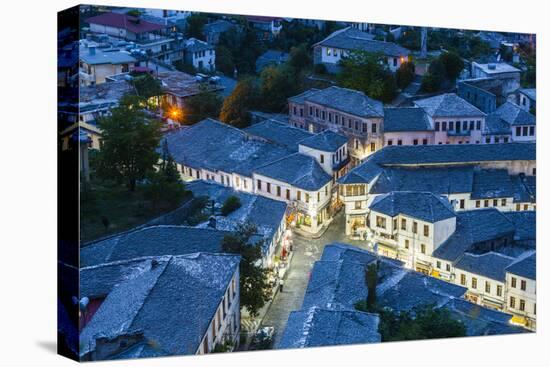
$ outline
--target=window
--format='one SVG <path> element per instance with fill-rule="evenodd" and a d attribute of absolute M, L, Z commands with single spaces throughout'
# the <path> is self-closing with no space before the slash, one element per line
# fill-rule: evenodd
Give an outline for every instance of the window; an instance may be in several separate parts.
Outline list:
<path fill-rule="evenodd" d="M 520 299 L 519 307 L 520 311 L 525 311 L 525 301 L 522 299 Z"/>
<path fill-rule="evenodd" d="M 418 225 L 417 222 L 413 222 L 413 225 L 412 232 L 416 234 L 417 233 L 417 229 Z"/>
<path fill-rule="evenodd" d="M 386 228 L 386 218 L 378 216 L 376 216 L 376 226 L 379 228 Z"/>
<path fill-rule="evenodd" d="M 499 200 L 495 199 L 493 201 L 493 206 L 496 207 L 498 206 L 498 201 Z"/>
<path fill-rule="evenodd" d="M 407 238 L 405 241 L 405 249 L 409 249 L 409 241 Z"/>
<path fill-rule="evenodd" d="M 407 225 L 406 220 L 407 219 L 403 218 L 401 220 L 401 228 L 402 230 L 406 230 L 407 229 Z"/>
<path fill-rule="evenodd" d="M 521 209 L 521 205 L 520 204 L 516 204 L 516 211 L 520 211 Z"/>
<path fill-rule="evenodd" d="M 427 139 L 423 139 L 423 145 L 427 145 L 428 144 L 428 140 Z"/>
<path fill-rule="evenodd" d="M 476 208 L 480 208 L 480 203 L 481 205 L 480 200 L 476 200 L 475 205 Z"/>
<path fill-rule="evenodd" d="M 462 125 L 462 129 L 464 130 L 468 130 L 468 121 L 463 121 Z"/>
<path fill-rule="evenodd" d="M 450 272 L 451 268 L 450 270 L 450 264 L 446 264 L 446 271 L 449 272 Z"/>
<path fill-rule="evenodd" d="M 526 289 L 526 282 L 525 280 L 521 280 L 520 287 L 522 291 L 525 291 Z"/>
<path fill-rule="evenodd" d="M 315 110 L 315 114 L 318 119 L 319 116 L 319 110 L 317 107 Z"/>
<path fill-rule="evenodd" d="M 471 286 L 473 289 L 477 289 L 477 278 L 473 277 L 472 278 L 471 282 Z"/>
<path fill-rule="evenodd" d="M 375 147 L 375 143 L 371 143 L 370 146 L 370 151 L 373 152 L 374 152 L 376 148 Z"/>
<path fill-rule="evenodd" d="M 516 127 L 516 136 L 521 136 L 521 127 Z"/>
<path fill-rule="evenodd" d="M 325 120 L 326 118 L 326 112 L 324 111 L 322 111 L 322 120 Z"/>
<path fill-rule="evenodd" d="M 320 156 L 320 163 L 323 164 L 324 162 L 324 156 L 322 153 Z"/>
<path fill-rule="evenodd" d="M 414 139 L 413 141 L 413 145 L 418 145 L 418 139 Z"/>
<path fill-rule="evenodd" d="M 281 195 L 281 187 L 279 186 L 277 186 L 276 193 L 277 191 L 277 196 L 280 197 Z"/>
<path fill-rule="evenodd" d="M 441 262 L 439 261 L 436 262 L 436 267 L 439 269 L 441 269 Z"/>
<path fill-rule="evenodd" d="M 465 207 L 465 199 L 460 199 L 460 209 L 464 209 Z"/>
<path fill-rule="evenodd" d="M 421 253 L 424 254 L 426 253 L 426 246 L 425 244 L 421 244 Z"/>
<path fill-rule="evenodd" d="M 435 122 L 435 131 L 439 131 L 440 129 L 440 122 Z"/>
<path fill-rule="evenodd" d="M 502 287 L 501 285 L 497 285 L 497 296 L 502 296 Z"/>
<path fill-rule="evenodd" d="M 495 137 L 494 139 L 494 143 L 498 143 L 496 144 L 500 143 L 500 137 Z"/>
<path fill-rule="evenodd" d="M 528 134 L 528 127 L 526 126 L 524 126 L 522 131 L 523 135 L 523 136 L 527 136 Z"/>
<path fill-rule="evenodd" d="M 447 123 L 448 122 L 444 121 L 442 123 L 442 129 L 440 130 L 445 131 L 447 130 Z"/>
<path fill-rule="evenodd" d="M 477 120 L 476 123 L 476 130 L 481 130 L 481 120 Z"/>
<path fill-rule="evenodd" d="M 359 130 L 359 121 L 356 120 L 355 123 L 355 130 Z"/>
<path fill-rule="evenodd" d="M 372 133 L 376 133 L 377 131 L 377 124 L 375 123 L 373 123 L 371 128 L 372 132 Z"/>
<path fill-rule="evenodd" d="M 484 200 L 484 207 L 489 207 L 489 200 Z"/>
<path fill-rule="evenodd" d="M 485 140 L 485 143 L 488 144 L 491 142 L 491 138 L 489 137 L 488 136 Z"/>
<path fill-rule="evenodd" d="M 425 237 L 429 237 L 429 227 L 428 225 L 424 225 L 423 229 L 423 233 Z"/>
<path fill-rule="evenodd" d="M 361 201 L 355 201 L 355 209 L 361 209 L 362 203 Z"/>
<path fill-rule="evenodd" d="M 535 134 L 534 126 L 530 126 L 529 129 L 529 134 L 530 136 L 534 136 Z"/>
<path fill-rule="evenodd" d="M 367 133 L 368 131 L 368 125 L 367 123 L 363 123 L 362 126 L 362 132 Z"/>
<path fill-rule="evenodd" d="M 449 131 L 453 131 L 454 129 L 454 123 L 453 121 L 449 121 L 448 129 Z"/>
<path fill-rule="evenodd" d="M 511 286 L 512 288 L 516 288 L 517 279 L 514 277 L 512 277 L 511 280 Z"/>
<path fill-rule="evenodd" d="M 470 121 L 470 125 L 469 128 L 470 130 L 474 130 L 475 128 L 475 121 Z"/>
<path fill-rule="evenodd" d="M 515 308 L 515 297 L 510 297 L 510 308 Z"/>
<path fill-rule="evenodd" d="M 268 182 L 267 185 L 267 192 L 270 193 L 271 193 L 271 183 Z"/>
<path fill-rule="evenodd" d="M 392 231 L 395 231 L 397 228 L 397 218 L 394 218 L 393 220 Z"/>
<path fill-rule="evenodd" d="M 260 190 L 262 189 L 262 181 L 258 179 L 257 182 L 257 189 Z"/>
<path fill-rule="evenodd" d="M 304 112 L 303 108 L 300 108 L 300 117 L 303 117 L 304 116 Z"/>
<path fill-rule="evenodd" d="M 286 199 L 289 200 L 290 200 L 290 190 L 288 189 L 286 189 Z"/>
<path fill-rule="evenodd" d="M 301 191 L 297 190 L 297 200 L 301 200 Z"/>
<path fill-rule="evenodd" d="M 296 106 L 293 106 L 293 114 L 296 115 L 297 115 L 297 110 Z"/>
<path fill-rule="evenodd" d="M 309 109 L 309 115 L 312 116 L 313 116 L 313 107 L 310 106 Z"/>
<path fill-rule="evenodd" d="M 402 141 L 403 140 L 399 139 L 398 138 L 397 145 L 402 145 Z"/>
<path fill-rule="evenodd" d="M 507 202 L 506 199 L 501 199 L 501 206 L 506 206 Z"/>
<path fill-rule="evenodd" d="M 309 193 L 306 193 L 305 196 L 305 202 L 308 203 L 309 203 L 310 197 Z"/>
<path fill-rule="evenodd" d="M 465 274 L 461 274 L 460 279 L 461 286 L 462 285 L 466 285 L 466 276 Z"/>
<path fill-rule="evenodd" d="M 387 141 L 387 145 L 389 146 L 393 145 L 393 141 L 391 139 Z"/>
<path fill-rule="evenodd" d="M 485 293 L 490 293 L 491 289 L 490 283 L 487 280 L 485 283 Z"/>
<path fill-rule="evenodd" d="M 328 118 L 329 122 L 332 122 L 332 113 L 329 112 L 328 114 Z"/>
<path fill-rule="evenodd" d="M 355 149 L 359 149 L 359 140 L 357 139 L 355 139 L 354 142 Z"/>

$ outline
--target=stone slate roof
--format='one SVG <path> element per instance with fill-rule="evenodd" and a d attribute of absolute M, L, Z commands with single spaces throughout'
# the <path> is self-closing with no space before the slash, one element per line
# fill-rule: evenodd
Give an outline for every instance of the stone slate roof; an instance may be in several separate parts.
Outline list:
<path fill-rule="evenodd" d="M 297 152 L 298 150 L 298 142 L 314 135 L 305 130 L 292 126 L 287 123 L 283 123 L 272 119 L 268 119 L 258 123 L 244 129 L 245 132 L 251 135 L 257 136 L 279 145 Z"/>
<path fill-rule="evenodd" d="M 454 93 L 447 93 L 419 100 L 418 100 L 413 103 L 424 109 L 429 116 L 436 117 L 480 117 L 485 116 L 485 113 L 480 110 Z"/>
<path fill-rule="evenodd" d="M 331 181 L 331 176 L 326 173 L 320 166 L 318 162 L 312 157 L 299 153 L 295 153 L 263 166 L 255 170 L 255 173 L 277 180 L 284 182 L 307 191 L 317 191 Z"/>
<path fill-rule="evenodd" d="M 513 197 L 515 193 L 515 186 L 513 183 L 512 178 L 506 169 L 476 169 L 474 172 L 474 177 L 471 195 L 471 199 L 483 199 L 504 198 Z"/>
<path fill-rule="evenodd" d="M 221 252 L 221 244 L 225 235 L 230 232 L 220 230 L 171 225 L 159 225 L 149 227 L 139 228 L 118 234 L 86 244 L 81 250 L 80 256 L 81 266 L 89 266 L 107 262 L 118 261 L 147 256 L 180 255 L 198 252 L 207 252 L 216 253 Z"/>
<path fill-rule="evenodd" d="M 532 114 L 514 103 L 510 102 L 506 102 L 495 110 L 494 114 L 500 117 L 504 121 L 512 126 L 517 125 L 536 125 L 536 117 Z"/>
<path fill-rule="evenodd" d="M 427 114 L 422 108 L 416 107 L 402 107 L 398 108 L 384 108 L 384 132 L 394 132 L 417 131 L 428 131 L 432 130 Z"/>
<path fill-rule="evenodd" d="M 121 335 L 142 330 L 146 339 L 155 341 L 161 349 L 172 355 L 183 354 L 194 354 L 198 348 L 203 337 L 232 278 L 239 266 L 240 256 L 235 255 L 198 253 L 181 256 L 170 256 L 136 259 L 124 262 L 117 262 L 82 268 L 80 272 L 81 281 L 84 286 L 81 297 L 99 296 L 105 299 L 90 321 L 81 331 L 80 340 L 82 347 L 80 353 L 84 355 L 95 348 L 95 339 L 100 336 L 112 338 Z M 109 290 L 100 296 L 95 287 Z M 111 274 L 116 273 L 117 277 L 104 277 L 103 272 Z"/>
<path fill-rule="evenodd" d="M 451 311 L 451 317 L 461 322 L 466 326 L 467 336 L 495 335 L 524 333 L 528 332 L 527 330 L 518 326 L 512 326 L 509 322 L 513 315 L 480 306 L 463 299 L 454 298 L 443 307 Z"/>
<path fill-rule="evenodd" d="M 393 217 L 400 214 L 406 215 L 421 220 L 432 223 L 451 218 L 456 217 L 455 213 L 447 199 L 441 196 L 428 192 L 395 191 L 387 194 L 380 195 L 375 198 L 368 207 L 373 211 L 385 214 Z"/>
<path fill-rule="evenodd" d="M 459 166 L 455 167 L 417 168 L 384 168 L 382 172 L 369 191 L 372 194 L 385 194 L 394 191 L 406 191 L 429 192 L 440 195 L 447 195 L 453 193 L 468 193 L 472 191 L 474 176 L 474 167 L 470 166 Z"/>
<path fill-rule="evenodd" d="M 224 20 L 216 20 L 216 21 L 208 23 L 203 26 L 203 33 L 204 35 L 216 33 L 222 33 L 228 31 L 233 28 L 237 26 L 236 25 L 228 21 Z"/>
<path fill-rule="evenodd" d="M 364 183 L 372 184 L 375 179 L 383 172 L 385 166 L 391 166 L 456 165 L 462 165 L 493 161 L 499 161 L 536 160 L 536 143 L 508 143 L 506 144 L 484 144 L 440 145 L 422 145 L 386 146 L 371 155 L 363 162 L 338 180 L 341 184 Z"/>
<path fill-rule="evenodd" d="M 536 211 L 530 210 L 528 211 L 518 211 L 504 212 L 504 215 L 514 224 L 515 230 L 514 239 L 517 241 L 530 241 L 528 240 L 536 241 Z"/>
<path fill-rule="evenodd" d="M 209 50 L 213 50 L 215 47 L 211 45 L 204 41 L 195 38 L 191 38 L 185 41 L 185 50 L 191 52 L 196 52 Z"/>
<path fill-rule="evenodd" d="M 377 296 L 378 304 L 396 311 L 409 311 L 421 306 L 430 304 L 439 307 L 448 308 L 452 317 L 464 323 L 467 330 L 467 335 L 487 335 L 517 332 L 525 332 L 520 328 L 515 328 L 507 324 L 512 315 L 490 310 L 461 299 L 466 292 L 466 288 L 404 268 L 400 262 L 385 258 L 380 258 L 378 274 Z M 366 299 L 368 291 L 364 281 L 365 266 L 379 258 L 376 254 L 350 245 L 334 243 L 325 246 L 321 260 L 314 263 L 301 311 L 306 312 L 313 307 L 342 311 L 355 311 L 355 305 L 358 301 Z M 299 322 L 297 327 L 293 327 L 288 333 L 292 336 L 301 328 Z"/>
<path fill-rule="evenodd" d="M 524 277 L 529 279 L 536 280 L 536 252 L 530 252 L 525 255 L 527 256 L 522 256 L 513 263 L 506 268 L 506 271 L 509 273 Z"/>
<path fill-rule="evenodd" d="M 360 117 L 384 117 L 384 111 L 382 102 L 373 99 L 367 96 L 362 92 L 350 89 L 334 86 L 333 86 L 320 90 L 312 91 L 301 97 L 306 101 L 318 104 Z M 292 102 L 297 101 L 291 99 Z"/>
<path fill-rule="evenodd" d="M 240 199 L 241 207 L 232 212 L 225 217 L 221 216 L 217 216 L 217 229 L 232 231 L 236 229 L 238 224 L 249 222 L 255 224 L 259 235 L 263 236 L 266 240 L 270 241 L 280 226 L 285 216 L 287 206 L 286 202 L 270 199 L 263 196 L 242 192 L 220 184 L 201 180 L 197 180 L 187 184 L 186 189 L 192 191 L 195 197 L 207 196 L 221 207 L 227 198 L 234 195 Z"/>
<path fill-rule="evenodd" d="M 348 142 L 348 138 L 345 136 L 336 133 L 329 130 L 326 130 L 322 132 L 309 137 L 299 142 L 299 145 L 325 152 L 335 152 Z"/>
<path fill-rule="evenodd" d="M 182 129 L 170 134 L 165 137 L 170 151 L 176 162 L 195 168 L 204 168 L 214 171 L 218 170 L 229 173 L 235 172 L 250 177 L 255 168 L 259 167 L 291 154 L 289 149 L 257 140 L 249 139 L 248 135 L 243 131 L 212 119 L 206 119 L 190 127 Z"/>
<path fill-rule="evenodd" d="M 515 228 L 512 222 L 506 218 L 506 216 L 497 209 L 493 208 L 480 209 L 458 212 L 457 217 L 456 230 L 447 240 L 434 250 L 433 257 L 453 262 L 460 258 L 466 252 L 471 249 L 474 244 L 495 239 L 514 233 Z"/>
<path fill-rule="evenodd" d="M 519 92 L 525 95 L 530 99 L 536 101 L 536 89 L 534 88 L 521 88 L 520 87 Z"/>
<path fill-rule="evenodd" d="M 505 268 L 511 264 L 514 260 L 514 258 L 495 252 L 489 252 L 482 254 L 477 254 L 465 253 L 454 265 L 455 267 L 464 271 L 479 275 L 501 282 L 505 282 Z"/>
<path fill-rule="evenodd" d="M 372 53 L 379 53 L 388 56 L 398 57 L 409 55 L 409 50 L 395 43 L 374 40 L 374 35 L 353 28 L 349 27 L 334 32 L 326 38 L 315 45 L 331 47 L 348 50 L 361 51 Z"/>
<path fill-rule="evenodd" d="M 529 203 L 527 202 L 536 203 L 536 176 L 511 175 L 511 179 L 514 189 L 514 202 L 523 203 Z"/>
<path fill-rule="evenodd" d="M 505 121 L 497 114 L 494 112 L 486 116 L 485 123 L 485 127 L 482 135 L 511 135 L 512 133 L 510 125 Z"/>
<path fill-rule="evenodd" d="M 307 97 L 319 91 L 319 89 L 314 88 L 308 89 L 310 90 L 305 91 L 298 95 L 290 97 L 288 99 L 289 102 L 293 102 L 299 104 L 303 104 Z"/>
<path fill-rule="evenodd" d="M 271 65 L 278 65 L 287 62 L 289 59 L 289 54 L 285 52 L 274 50 L 268 50 L 257 58 L 255 65 L 256 71 L 259 72 L 265 68 Z"/>
<path fill-rule="evenodd" d="M 381 337 L 378 332 L 379 316 L 376 314 L 350 310 L 335 310 L 323 309 L 315 307 L 306 310 L 292 311 L 289 316 L 282 338 L 277 349 L 283 349 L 328 346 L 358 344 L 373 343 L 377 343 L 381 341 Z"/>

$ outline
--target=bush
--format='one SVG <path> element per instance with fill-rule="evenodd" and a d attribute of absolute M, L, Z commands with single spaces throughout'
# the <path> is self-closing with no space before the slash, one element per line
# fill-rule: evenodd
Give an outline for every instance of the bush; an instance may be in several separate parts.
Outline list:
<path fill-rule="evenodd" d="M 222 216 L 226 216 L 241 207 L 241 203 L 239 198 L 235 196 L 229 196 L 225 201 L 221 209 Z"/>
<path fill-rule="evenodd" d="M 396 82 L 398 87 L 402 89 L 406 88 L 414 79 L 415 75 L 415 67 L 414 63 L 410 62 L 403 62 L 399 68 L 396 72 Z"/>

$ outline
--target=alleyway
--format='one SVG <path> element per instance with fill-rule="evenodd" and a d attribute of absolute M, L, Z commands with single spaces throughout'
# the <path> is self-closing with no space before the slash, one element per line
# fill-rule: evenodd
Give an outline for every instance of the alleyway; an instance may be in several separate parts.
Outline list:
<path fill-rule="evenodd" d="M 335 218 L 321 238 L 317 239 L 309 239 L 295 235 L 294 238 L 294 254 L 290 268 L 285 279 L 284 288 L 284 292 L 278 292 L 273 301 L 263 320 L 262 326 L 275 326 L 274 348 L 276 348 L 282 336 L 290 312 L 296 310 L 300 309 L 307 286 L 311 270 L 315 261 L 319 260 L 322 254 L 325 245 L 334 242 L 342 242 L 351 244 L 361 247 L 367 247 L 363 241 L 354 241 L 346 239 L 345 234 L 344 226 L 345 217 L 341 211 Z"/>

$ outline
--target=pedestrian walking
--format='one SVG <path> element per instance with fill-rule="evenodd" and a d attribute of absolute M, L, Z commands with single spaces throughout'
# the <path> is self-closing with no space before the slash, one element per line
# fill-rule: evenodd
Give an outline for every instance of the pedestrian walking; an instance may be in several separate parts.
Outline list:
<path fill-rule="evenodd" d="M 282 280 L 281 278 L 279 286 L 281 294 L 283 292 L 284 282 L 283 278 Z"/>

